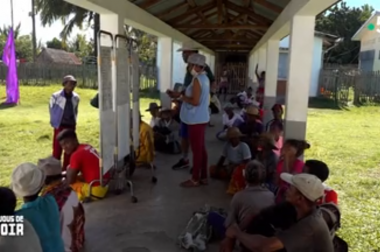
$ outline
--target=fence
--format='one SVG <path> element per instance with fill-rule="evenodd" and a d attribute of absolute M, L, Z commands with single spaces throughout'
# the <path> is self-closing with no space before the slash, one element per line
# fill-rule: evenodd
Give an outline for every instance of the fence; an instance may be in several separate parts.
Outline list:
<path fill-rule="evenodd" d="M 18 65 L 18 76 L 20 85 L 24 85 L 41 86 L 59 83 L 61 83 L 63 76 L 70 74 L 75 76 L 78 82 L 78 86 L 83 88 L 98 89 L 98 83 L 97 65 L 73 65 L 51 64 L 22 63 Z M 155 66 L 140 65 L 140 90 L 156 89 L 157 85 L 157 70 Z M 4 83 L 5 78 L 6 80 L 7 69 L 6 65 L 0 64 L 0 81 Z"/>
<path fill-rule="evenodd" d="M 247 69 L 248 67 L 246 63 L 239 62 L 241 63 L 227 63 L 223 65 L 219 65 L 217 65 L 215 75 L 217 79 L 218 84 L 223 74 L 223 66 L 228 70 L 229 87 L 228 90 L 229 93 L 237 93 L 245 89 L 246 88 L 247 80 Z"/>
<path fill-rule="evenodd" d="M 350 101 L 356 104 L 371 103 L 380 103 L 380 71 L 374 72 L 361 72 L 357 70 L 325 70 L 327 69 L 321 71 L 319 81 L 319 94 L 324 97 L 334 99 L 338 105 L 347 105 Z"/>

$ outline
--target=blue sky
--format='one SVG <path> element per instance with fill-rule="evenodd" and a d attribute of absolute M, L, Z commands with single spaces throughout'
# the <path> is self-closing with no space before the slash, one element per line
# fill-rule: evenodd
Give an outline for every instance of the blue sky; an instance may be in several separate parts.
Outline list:
<path fill-rule="evenodd" d="M 31 33 L 32 29 L 31 19 L 28 14 L 31 9 L 31 0 L 13 0 L 14 8 L 14 19 L 15 25 L 21 22 L 21 33 L 26 34 Z M 55 37 L 58 37 L 61 30 L 63 26 L 60 21 L 55 22 L 52 26 L 48 27 L 43 27 L 40 22 L 38 15 L 36 21 L 36 30 L 37 38 L 43 42 L 50 40 Z M 3 27 L 3 25 L 10 25 L 11 23 L 10 4 L 10 0 L 1 0 L 2 4 L 0 10 L 0 26 Z M 376 10 L 380 10 L 380 0 L 347 0 L 345 1 L 349 6 L 358 7 L 364 4 L 368 4 L 373 6 Z M 80 33 L 85 34 L 89 38 L 91 35 L 91 29 L 80 31 L 79 29 L 75 29 L 73 34 Z"/>

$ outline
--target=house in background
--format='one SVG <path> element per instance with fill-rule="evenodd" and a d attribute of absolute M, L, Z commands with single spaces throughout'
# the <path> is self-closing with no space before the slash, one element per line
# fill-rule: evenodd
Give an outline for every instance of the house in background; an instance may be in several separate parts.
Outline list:
<path fill-rule="evenodd" d="M 73 53 L 58 49 L 44 48 L 43 48 L 40 54 L 37 56 L 36 63 L 41 64 L 52 64 L 71 65 L 81 65 L 82 63 L 80 59 Z"/>
<path fill-rule="evenodd" d="M 362 26 L 355 34 L 352 38 L 353 41 L 360 41 L 359 69 L 366 71 L 380 71 L 380 11 L 375 11 L 373 14 Z"/>
<path fill-rule="evenodd" d="M 312 67 L 312 76 L 310 85 L 309 96 L 314 97 L 318 96 L 320 70 L 323 68 L 323 58 L 325 50 L 332 47 L 336 42 L 339 39 L 338 36 L 327 34 L 321 32 L 315 31 L 313 60 Z M 287 75 L 288 73 L 288 62 L 289 36 L 283 39 L 280 43 L 280 50 L 278 70 L 278 96 L 285 95 Z"/>

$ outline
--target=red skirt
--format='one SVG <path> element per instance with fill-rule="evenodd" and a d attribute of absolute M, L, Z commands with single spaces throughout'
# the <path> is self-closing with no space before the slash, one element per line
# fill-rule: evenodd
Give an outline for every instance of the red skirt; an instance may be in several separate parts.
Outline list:
<path fill-rule="evenodd" d="M 246 188 L 246 183 L 245 179 L 243 175 L 243 170 L 245 169 L 246 165 L 247 164 L 241 164 L 235 168 L 232 174 L 231 178 L 227 191 L 227 193 L 232 195 Z"/>

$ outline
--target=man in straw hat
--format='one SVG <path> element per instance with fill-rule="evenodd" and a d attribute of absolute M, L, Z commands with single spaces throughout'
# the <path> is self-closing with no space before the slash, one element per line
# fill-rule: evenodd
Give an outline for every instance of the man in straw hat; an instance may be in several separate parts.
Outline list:
<path fill-rule="evenodd" d="M 327 225 L 319 208 L 317 208 L 317 203 L 324 194 L 324 187 L 321 181 L 316 176 L 309 174 L 298 174 L 294 175 L 287 173 L 281 173 L 281 179 L 291 185 L 286 194 L 286 201 L 292 204 L 296 209 L 298 221 L 289 228 L 285 230 L 277 232 L 276 236 L 270 237 L 266 237 L 259 235 L 251 235 L 241 231 L 236 224 L 231 225 L 226 232 L 226 236 L 233 239 L 236 239 L 251 251 L 277 251 L 283 249 L 287 251 L 295 251 L 332 252 L 334 251 L 332 239 Z"/>
<path fill-rule="evenodd" d="M 165 153 L 174 154 L 179 154 L 181 150 L 180 149 L 180 145 L 177 139 L 178 137 L 179 124 L 174 120 L 173 121 L 172 116 L 173 110 L 169 108 L 162 108 L 160 113 L 161 117 L 157 124 L 153 129 L 155 134 L 154 143 L 156 151 L 160 151 Z"/>
<path fill-rule="evenodd" d="M 72 252 L 81 251 L 84 246 L 84 234 L 85 214 L 84 209 L 78 198 L 77 194 L 72 190 L 65 180 L 62 180 L 62 175 L 60 161 L 51 156 L 38 161 L 38 167 L 46 174 L 45 185 L 41 194 L 42 196 L 49 195 L 53 196 L 57 203 L 60 212 L 61 226 L 61 234 L 64 244 L 66 252 Z"/>
<path fill-rule="evenodd" d="M 217 164 L 210 167 L 210 176 L 221 179 L 228 179 L 231 175 L 234 169 L 241 165 L 245 165 L 251 158 L 251 153 L 248 145 L 239 139 L 244 136 L 237 127 L 230 127 L 227 131 L 227 137 L 228 141 L 225 145 L 221 156 Z M 224 164 L 226 160 L 229 164 L 225 165 Z"/>
<path fill-rule="evenodd" d="M 150 126 L 153 128 L 158 122 L 160 118 L 159 116 L 160 110 L 162 107 L 157 104 L 156 102 L 153 102 L 149 104 L 149 106 L 145 111 L 150 113 L 152 117 L 150 122 Z"/>
<path fill-rule="evenodd" d="M 258 108 L 254 106 L 250 105 L 246 109 L 244 116 L 245 118 L 244 123 L 238 126 L 241 132 L 249 137 L 253 137 L 253 136 L 261 134 L 264 130 L 263 125 L 260 119 L 260 114 Z"/>
<path fill-rule="evenodd" d="M 188 128 L 186 124 L 182 123 L 181 124 L 180 132 L 181 140 L 182 158 L 178 162 L 172 166 L 172 169 L 176 170 L 180 169 L 184 169 L 189 167 L 189 159 L 188 157 L 189 151 Z M 189 56 L 195 53 L 198 53 L 200 48 L 195 46 L 191 41 L 187 42 L 184 42 L 182 48 L 178 49 L 177 52 L 182 52 L 182 57 L 185 63 L 188 63 Z M 184 80 L 184 87 L 186 88 L 192 83 L 193 77 L 190 66 L 189 64 L 186 69 L 186 74 Z M 215 85 L 215 78 L 209 66 L 207 64 L 204 68 L 210 81 L 210 91 Z"/>
<path fill-rule="evenodd" d="M 59 133 L 65 129 L 70 129 L 75 130 L 77 121 L 78 107 L 80 99 L 78 94 L 74 92 L 77 82 L 73 75 L 68 75 L 63 78 L 62 85 L 64 88 L 54 93 L 53 93 L 50 99 L 49 109 L 50 117 L 50 123 L 54 130 L 53 139 L 53 152 L 52 154 L 56 159 L 61 160 L 62 152 L 63 151 L 59 143 L 56 138 Z M 63 170 L 65 170 L 70 160 L 70 156 L 68 153 L 64 153 L 63 166 Z"/>
<path fill-rule="evenodd" d="M 60 230 L 61 231 L 59 211 L 56 201 L 52 196 L 39 196 L 40 193 L 45 181 L 46 176 L 44 172 L 35 165 L 31 163 L 22 163 L 13 170 L 11 177 L 11 188 L 18 197 L 22 198 L 24 203 L 21 208 L 15 213 L 22 216 L 31 223 L 37 234 L 44 252 L 65 252 Z"/>

